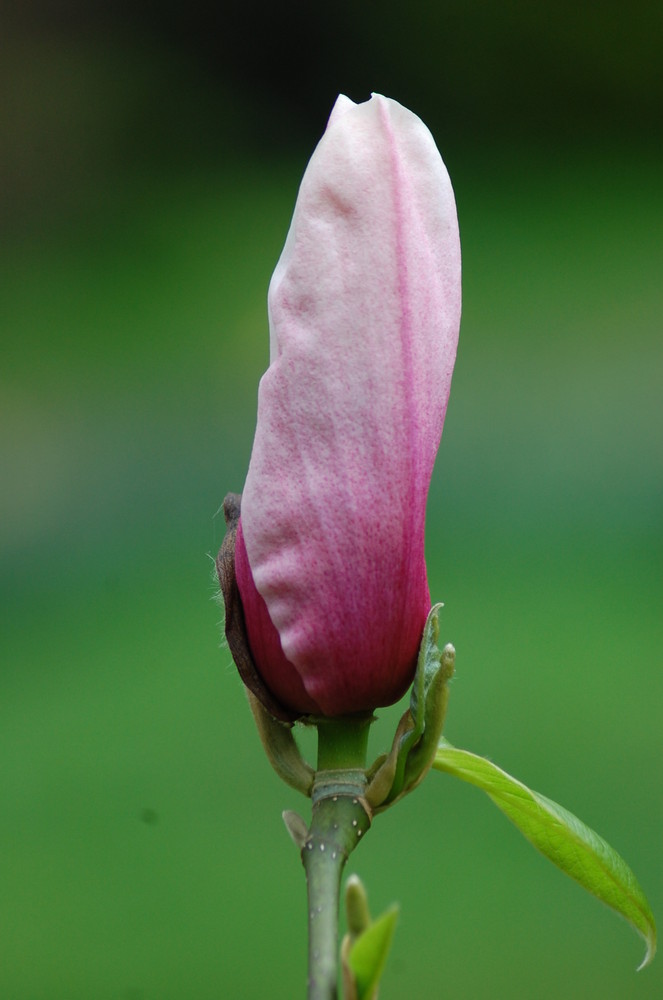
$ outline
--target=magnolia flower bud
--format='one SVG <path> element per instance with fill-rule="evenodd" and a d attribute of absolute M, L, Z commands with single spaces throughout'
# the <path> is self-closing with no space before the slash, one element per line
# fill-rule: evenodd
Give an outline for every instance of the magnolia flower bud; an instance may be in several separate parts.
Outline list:
<path fill-rule="evenodd" d="M 392 100 L 376 95 L 359 106 L 339 96 L 326 130 L 304 174 L 287 240 L 269 288 L 271 362 L 260 384 L 257 427 L 236 536 L 235 571 L 252 659 L 263 683 L 276 701 L 292 713 L 336 716 L 368 711 L 397 700 L 412 681 L 420 639 L 430 604 L 424 555 L 425 507 L 432 469 L 442 430 L 456 352 L 460 315 L 460 250 L 455 204 L 450 181 L 430 132 L 414 114 Z"/>

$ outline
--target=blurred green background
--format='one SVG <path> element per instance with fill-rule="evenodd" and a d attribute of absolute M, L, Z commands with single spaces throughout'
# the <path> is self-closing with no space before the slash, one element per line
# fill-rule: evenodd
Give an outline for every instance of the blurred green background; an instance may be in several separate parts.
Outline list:
<path fill-rule="evenodd" d="M 625 856 L 663 919 L 661 755 L 663 694 L 661 376 L 663 372 L 663 196 L 661 188 L 661 4 L 482 3 L 285 5 L 15 0 L 2 6 L 2 365 L 0 369 L 2 647 L 0 673 L 0 995 L 10 1000 L 194 1000 L 304 996 L 306 891 L 299 859 L 281 824 L 280 811 L 307 807 L 272 774 L 256 739 L 240 682 L 220 638 L 211 560 L 224 536 L 219 507 L 227 490 L 241 490 L 253 436 L 257 382 L 268 361 L 265 290 L 286 234 L 299 180 L 339 90 L 360 101 L 377 89 L 419 112 L 436 136 L 456 188 L 464 255 L 464 318 L 454 387 L 430 497 L 427 547 L 432 597 L 444 601 L 443 634 L 459 651 L 446 734 L 453 743 L 483 754 L 584 818 Z M 416 794 L 380 819 L 352 862 L 367 884 L 375 913 L 398 899 L 402 915 L 381 996 L 629 1000 L 663 995 L 663 961 L 635 976 L 643 950 L 633 931 L 538 856 L 480 793 L 435 773 Z M 392 708 L 375 727 L 374 751 L 386 747 L 399 711 Z"/>

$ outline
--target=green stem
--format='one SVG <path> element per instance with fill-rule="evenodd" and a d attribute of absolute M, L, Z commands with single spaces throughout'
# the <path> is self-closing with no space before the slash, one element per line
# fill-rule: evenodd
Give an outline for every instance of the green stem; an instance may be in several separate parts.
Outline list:
<path fill-rule="evenodd" d="M 318 772 L 323 771 L 347 769 L 365 769 L 369 730 L 374 718 L 371 714 L 344 718 L 321 718 L 316 720 L 318 731 L 318 757 L 317 768 Z"/>
<path fill-rule="evenodd" d="M 309 967 L 308 1000 L 337 1000 L 339 896 L 342 872 L 348 857 L 370 825 L 370 810 L 364 798 L 366 783 L 365 769 L 368 734 L 372 716 L 341 719 L 318 719 L 318 768 L 312 790 L 312 821 L 302 851 L 302 860 L 307 876 L 309 935 Z"/>
<path fill-rule="evenodd" d="M 358 795 L 338 794 L 315 803 L 308 837 L 302 851 L 302 860 L 307 875 L 309 931 L 309 971 L 308 1000 L 337 1000 L 339 896 L 342 872 L 348 857 L 370 825 L 370 819 Z"/>

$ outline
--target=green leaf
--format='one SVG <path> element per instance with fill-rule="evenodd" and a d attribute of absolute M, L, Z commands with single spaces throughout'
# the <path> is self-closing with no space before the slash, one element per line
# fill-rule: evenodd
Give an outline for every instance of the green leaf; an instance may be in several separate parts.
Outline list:
<path fill-rule="evenodd" d="M 587 890 L 623 916 L 642 936 L 646 944 L 646 953 L 640 969 L 650 963 L 656 951 L 656 927 L 649 904 L 632 871 L 614 849 L 570 812 L 544 796 L 533 791 L 489 761 L 475 754 L 455 748 L 442 739 L 432 766 L 481 788 L 539 851 Z"/>
<path fill-rule="evenodd" d="M 353 943 L 348 954 L 347 961 L 355 981 L 357 1000 L 373 1000 L 391 947 L 398 915 L 398 906 L 394 905 L 372 923 Z"/>

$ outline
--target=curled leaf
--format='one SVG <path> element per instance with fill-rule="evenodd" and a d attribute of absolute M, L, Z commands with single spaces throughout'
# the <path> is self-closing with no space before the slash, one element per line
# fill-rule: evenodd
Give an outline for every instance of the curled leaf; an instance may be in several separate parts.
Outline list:
<path fill-rule="evenodd" d="M 454 672 L 455 649 L 448 643 L 441 652 L 438 647 L 439 626 L 438 614 L 443 605 L 437 604 L 430 609 L 423 632 L 414 681 L 411 691 L 410 706 L 401 719 L 389 754 L 371 768 L 366 797 L 376 813 L 381 811 L 415 788 L 423 779 L 432 765 L 445 718 L 448 699 L 448 683 Z"/>
<path fill-rule="evenodd" d="M 346 948 L 344 959 L 357 1000 L 375 1000 L 379 984 L 391 946 L 398 916 L 398 906 L 394 905 L 374 921 Z"/>

